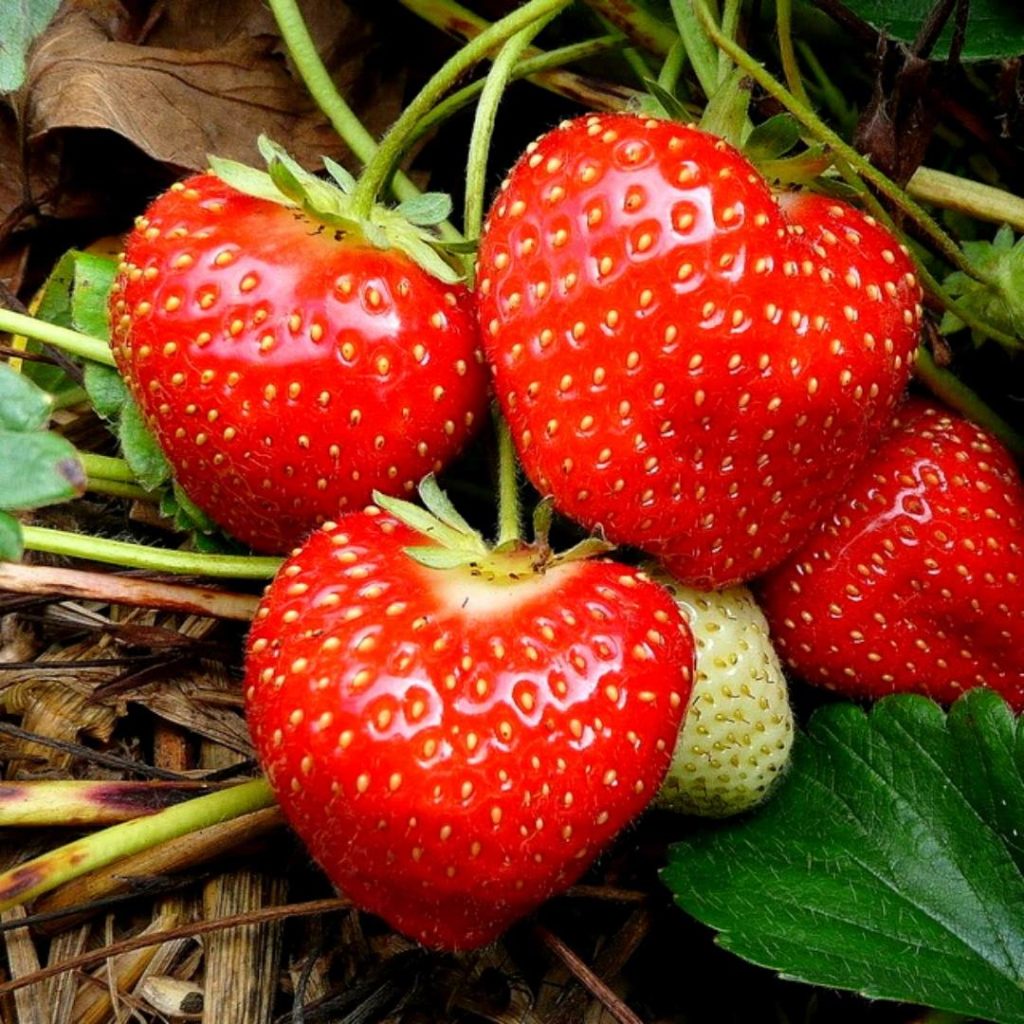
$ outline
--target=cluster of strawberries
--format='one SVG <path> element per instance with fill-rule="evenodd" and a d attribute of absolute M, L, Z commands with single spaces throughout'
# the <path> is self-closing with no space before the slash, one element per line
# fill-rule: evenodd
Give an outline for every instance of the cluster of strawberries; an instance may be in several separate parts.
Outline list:
<path fill-rule="evenodd" d="M 157 200 L 132 233 L 111 302 L 114 356 L 189 496 L 234 535 L 263 551 L 293 551 L 270 587 L 252 628 L 247 656 L 247 711 L 258 755 L 291 822 L 329 874 L 354 900 L 430 946 L 479 945 L 574 879 L 660 789 L 690 702 L 696 664 L 689 620 L 667 589 L 625 562 L 515 540 L 488 546 L 432 483 L 485 418 L 489 379 L 527 477 L 563 514 L 609 541 L 642 549 L 680 584 L 706 591 L 752 580 L 786 661 L 801 678 L 859 696 L 913 689 L 947 702 L 974 685 L 991 686 L 1024 707 L 1022 489 L 1011 458 L 994 439 L 954 414 L 904 397 L 919 337 L 921 292 L 906 250 L 869 215 L 811 192 L 775 195 L 747 161 L 719 139 L 672 122 L 629 115 L 593 115 L 566 122 L 531 145 L 504 182 L 482 232 L 474 291 L 436 279 L 400 250 L 374 247 L 349 227 L 315 221 L 299 204 L 243 194 L 209 174 L 188 180 Z M 422 481 L 424 507 L 404 501 Z"/>

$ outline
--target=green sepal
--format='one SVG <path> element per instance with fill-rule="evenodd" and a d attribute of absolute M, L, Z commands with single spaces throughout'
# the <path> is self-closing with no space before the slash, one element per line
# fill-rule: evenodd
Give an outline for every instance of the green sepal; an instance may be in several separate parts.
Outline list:
<path fill-rule="evenodd" d="M 124 380 L 117 371 L 109 367 L 89 361 L 85 363 L 83 382 L 87 394 L 95 412 L 108 421 L 115 421 L 120 417 L 121 411 L 129 396 Z"/>
<path fill-rule="evenodd" d="M 532 517 L 533 533 L 535 543 L 549 550 L 549 535 L 554 515 L 553 499 L 549 496 L 545 496 L 534 508 Z"/>
<path fill-rule="evenodd" d="M 750 84 L 741 68 L 736 67 L 718 87 L 710 98 L 700 122 L 700 128 L 721 138 L 736 146 L 742 144 L 745 128 L 749 125 L 748 112 L 751 96 Z"/>
<path fill-rule="evenodd" d="M 452 240 L 446 239 L 437 239 L 432 241 L 433 247 L 443 252 L 458 255 L 471 255 L 476 253 L 479 248 L 479 239 Z"/>
<path fill-rule="evenodd" d="M 778 185 L 789 186 L 815 184 L 815 191 L 825 191 L 820 184 L 826 180 L 839 187 L 846 183 L 835 179 L 825 179 L 821 178 L 834 164 L 833 155 L 827 148 L 819 145 L 813 145 L 792 156 L 760 161 L 757 165 L 760 172 L 768 181 Z M 849 202 L 851 194 L 848 190 L 845 194 Z"/>
<path fill-rule="evenodd" d="M 650 93 L 653 100 L 650 110 L 643 112 L 664 117 L 686 124 L 692 121 L 692 116 L 678 98 L 653 79 L 646 79 L 645 84 Z"/>
<path fill-rule="evenodd" d="M 453 529 L 475 539 L 475 545 L 483 545 L 483 539 L 464 518 L 447 495 L 438 484 L 435 476 L 431 472 L 419 482 L 418 493 L 425 507 L 439 519 Z"/>
<path fill-rule="evenodd" d="M 0 560 L 11 561 L 17 561 L 21 559 L 24 549 L 22 530 L 19 521 L 8 513 L 0 511 Z"/>
<path fill-rule="evenodd" d="M 607 554 L 614 550 L 616 546 L 601 537 L 593 536 L 582 540 L 570 548 L 551 557 L 548 564 L 555 565 L 597 557 Z"/>
<path fill-rule="evenodd" d="M 28 433 L 12 431 L 0 431 L 0 509 L 25 509 L 39 507 L 77 497 L 85 490 L 86 475 L 76 449 L 64 438 L 54 433 L 40 431 Z"/>
<path fill-rule="evenodd" d="M 290 206 L 294 205 L 279 190 L 268 173 L 236 161 L 210 155 L 208 159 L 209 167 L 213 174 L 227 184 L 246 195 L 274 202 L 280 205 Z"/>
<path fill-rule="evenodd" d="M 444 221 L 451 215 L 453 206 L 451 197 L 445 193 L 429 192 L 411 198 L 404 201 L 395 208 L 395 212 L 414 225 L 424 227 L 429 227 L 438 225 Z"/>
<path fill-rule="evenodd" d="M 453 550 L 475 550 L 478 555 L 486 554 L 487 548 L 478 535 L 468 534 L 459 529 L 455 529 L 430 512 L 413 503 L 374 491 L 373 500 L 378 506 L 414 530 L 436 541 L 444 547 Z"/>
<path fill-rule="evenodd" d="M 85 252 L 76 252 L 74 256 L 74 266 L 71 299 L 71 318 L 74 329 L 84 334 L 104 340 L 110 339 L 109 298 L 117 271 L 118 261 L 111 257 Z"/>
<path fill-rule="evenodd" d="M 331 177 L 346 195 L 354 191 L 357 183 L 355 177 L 344 167 L 329 157 L 325 156 L 322 158 L 326 170 Z"/>
<path fill-rule="evenodd" d="M 773 116 L 754 127 L 744 143 L 744 154 L 754 163 L 759 165 L 762 161 L 776 160 L 790 151 L 800 141 L 802 129 L 800 124 L 790 113 L 781 113 Z"/>
<path fill-rule="evenodd" d="M 427 546 L 412 546 L 404 549 L 405 554 L 420 564 L 433 569 L 450 569 L 472 565 L 480 561 L 483 553 L 475 550 L 442 548 Z"/>
<path fill-rule="evenodd" d="M 147 490 L 154 490 L 170 478 L 171 474 L 170 466 L 156 439 L 148 429 L 138 405 L 129 398 L 123 407 L 118 430 L 118 437 L 123 455 L 140 485 Z"/>
<path fill-rule="evenodd" d="M 0 362 L 0 429 L 7 431 L 34 431 L 42 429 L 48 422 L 53 406 L 53 397 L 21 374 L 6 364 Z"/>

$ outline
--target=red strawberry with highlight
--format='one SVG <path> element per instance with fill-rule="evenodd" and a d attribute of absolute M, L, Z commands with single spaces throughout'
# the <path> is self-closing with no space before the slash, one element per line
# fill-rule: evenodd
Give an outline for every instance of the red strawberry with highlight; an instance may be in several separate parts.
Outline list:
<path fill-rule="evenodd" d="M 681 581 L 707 589 L 749 579 L 782 560 L 828 510 L 851 471 L 879 436 L 908 380 L 917 341 L 921 292 L 910 261 L 896 240 L 870 217 L 838 201 L 806 193 L 775 195 L 742 155 L 709 134 L 668 121 L 619 114 L 588 116 L 564 123 L 531 145 L 507 178 L 489 214 L 481 242 L 477 280 L 480 323 L 498 394 L 529 478 L 563 513 L 619 542 L 637 545 L 655 554 Z"/>
<path fill-rule="evenodd" d="M 652 800 L 667 769 L 689 696 L 694 660 L 693 638 L 669 594 L 635 569 L 612 561 L 553 557 L 544 547 L 513 545 L 490 551 L 444 502 L 432 502 L 444 521 L 398 502 L 387 505 L 430 537 L 374 506 L 326 525 L 286 562 L 264 598 L 249 638 L 245 681 L 248 720 L 258 755 L 287 817 L 325 871 L 348 897 L 427 946 L 452 949 L 480 946 L 578 877 L 619 830 Z"/>
<path fill-rule="evenodd" d="M 425 270 L 397 246 L 387 246 L 338 214 L 319 210 L 296 190 L 302 202 L 276 191 L 276 199 L 247 194 L 208 173 L 176 185 L 152 204 L 127 240 L 124 258 L 111 298 L 113 355 L 186 493 L 207 514 L 235 536 L 261 551 L 287 551 L 318 524 L 346 509 L 365 506 L 375 488 L 390 494 L 408 493 L 425 474 L 441 469 L 460 451 L 486 408 L 486 383 L 468 291 Z M 343 209 L 345 197 L 324 182 L 306 183 L 320 202 L 332 193 Z M 276 188 L 262 174 L 258 190 L 274 197 Z"/>
<path fill-rule="evenodd" d="M 777 645 L 788 665 L 804 679 L 855 697 L 877 698 L 890 693 L 912 691 L 949 703 L 967 689 L 983 685 L 999 692 L 1017 711 L 1024 709 L 1024 653 L 1020 641 L 1024 607 L 1024 488 L 1012 457 L 992 435 L 954 413 L 915 398 L 898 412 L 891 432 L 858 471 L 832 515 L 812 533 L 806 544 L 762 583 L 760 596 Z"/>

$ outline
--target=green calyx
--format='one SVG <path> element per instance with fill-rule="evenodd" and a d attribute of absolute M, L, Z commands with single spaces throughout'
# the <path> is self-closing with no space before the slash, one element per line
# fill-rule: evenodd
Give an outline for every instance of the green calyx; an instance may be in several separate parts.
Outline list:
<path fill-rule="evenodd" d="M 499 583 L 511 583 L 540 574 L 558 565 L 608 553 L 615 547 L 600 537 L 587 538 L 564 552 L 554 553 L 548 542 L 548 531 L 552 517 L 551 504 L 546 500 L 539 504 L 534 515 L 535 542 L 529 544 L 516 536 L 492 546 L 464 519 L 430 474 L 421 481 L 418 490 L 422 506 L 377 492 L 373 494 L 374 503 L 406 525 L 434 542 L 430 545 L 412 546 L 405 549 L 407 555 L 426 567 L 439 570 L 468 569 L 474 575 Z"/>
<path fill-rule="evenodd" d="M 281 147 L 265 136 L 259 136 L 258 147 L 267 164 L 266 172 L 235 161 L 209 156 L 210 170 L 225 183 L 245 194 L 303 211 L 311 218 L 383 250 L 396 249 L 404 253 L 426 272 L 446 283 L 457 283 L 463 276 L 441 254 L 448 248 L 442 244 L 436 229 L 452 213 L 451 197 L 441 193 L 426 193 L 409 198 L 394 208 L 374 205 L 367 216 L 357 214 L 353 198 L 357 180 L 344 168 L 325 156 L 324 163 L 330 182 L 306 170 Z"/>

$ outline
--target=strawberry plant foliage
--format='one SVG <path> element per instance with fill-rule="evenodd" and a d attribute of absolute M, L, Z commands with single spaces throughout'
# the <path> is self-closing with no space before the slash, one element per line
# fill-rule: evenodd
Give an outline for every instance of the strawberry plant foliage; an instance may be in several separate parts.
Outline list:
<path fill-rule="evenodd" d="M 819 709 L 796 746 L 793 768 L 773 801 L 760 813 L 729 825 L 703 829 L 674 846 L 663 878 L 683 908 L 718 931 L 721 945 L 787 977 L 860 992 L 871 997 L 903 1000 L 1010 1024 L 1024 1020 L 1024 896 L 1024 728 L 995 693 L 976 689 L 957 702 L 947 714 L 925 697 L 902 695 L 886 698 L 867 714 L 849 703 Z"/>

